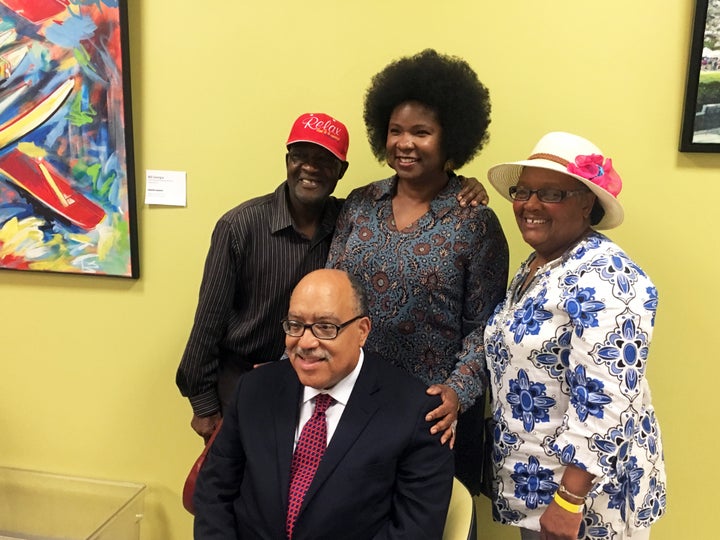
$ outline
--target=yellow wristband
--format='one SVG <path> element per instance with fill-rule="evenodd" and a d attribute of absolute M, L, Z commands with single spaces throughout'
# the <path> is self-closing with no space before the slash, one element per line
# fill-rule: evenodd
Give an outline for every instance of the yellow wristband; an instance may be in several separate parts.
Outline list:
<path fill-rule="evenodd" d="M 583 507 L 584 505 L 573 504 L 569 502 L 564 499 L 556 492 L 554 495 L 553 499 L 560 507 L 569 512 L 574 513 L 582 513 Z"/>

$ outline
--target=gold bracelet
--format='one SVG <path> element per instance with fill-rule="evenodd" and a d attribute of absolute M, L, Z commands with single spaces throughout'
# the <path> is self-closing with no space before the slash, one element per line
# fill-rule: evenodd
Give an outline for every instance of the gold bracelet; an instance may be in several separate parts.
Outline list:
<path fill-rule="evenodd" d="M 580 496 L 573 493 L 567 490 L 567 488 L 562 484 L 559 485 L 558 492 L 559 492 L 570 497 L 584 502 L 586 498 L 587 497 Z"/>
<path fill-rule="evenodd" d="M 553 499 L 560 507 L 569 512 L 574 513 L 582 513 L 584 505 L 582 504 L 573 504 L 567 501 L 560 496 L 556 490 Z"/>

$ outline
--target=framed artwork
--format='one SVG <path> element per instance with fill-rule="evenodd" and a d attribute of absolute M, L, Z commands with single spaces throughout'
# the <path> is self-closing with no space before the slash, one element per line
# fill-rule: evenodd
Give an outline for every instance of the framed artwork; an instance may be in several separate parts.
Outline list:
<path fill-rule="evenodd" d="M 680 146 L 680 151 L 689 152 L 720 152 L 720 0 L 696 0 L 690 55 L 688 67 Z"/>
<path fill-rule="evenodd" d="M 127 31 L 127 0 L 0 0 L 0 269 L 69 273 L 137 278 L 139 273 Z"/>

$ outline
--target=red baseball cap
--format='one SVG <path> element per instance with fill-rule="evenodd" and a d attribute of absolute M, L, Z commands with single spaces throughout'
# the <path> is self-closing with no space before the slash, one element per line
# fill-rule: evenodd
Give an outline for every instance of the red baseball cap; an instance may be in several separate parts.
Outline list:
<path fill-rule="evenodd" d="M 286 144 L 288 146 L 295 143 L 302 142 L 307 142 L 316 144 L 326 149 L 342 161 L 346 161 L 347 153 L 349 145 L 349 135 L 346 126 L 339 121 L 324 113 L 305 113 L 296 119 L 291 129 L 289 137 Z"/>

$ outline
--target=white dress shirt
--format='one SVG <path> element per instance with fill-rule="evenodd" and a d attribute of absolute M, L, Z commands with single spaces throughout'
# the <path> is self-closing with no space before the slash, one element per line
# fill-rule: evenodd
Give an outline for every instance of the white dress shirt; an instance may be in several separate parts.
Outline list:
<path fill-rule="evenodd" d="M 350 373 L 330 389 L 318 389 L 306 386 L 304 388 L 298 424 L 296 428 L 294 440 L 294 448 L 296 447 L 303 427 L 313 414 L 315 403 L 315 397 L 321 393 L 327 393 L 333 398 L 333 402 L 326 411 L 327 429 L 327 443 L 328 445 L 337 427 L 349 399 L 362 366 L 364 358 L 364 354 L 361 348 L 358 363 L 351 373 Z"/>

